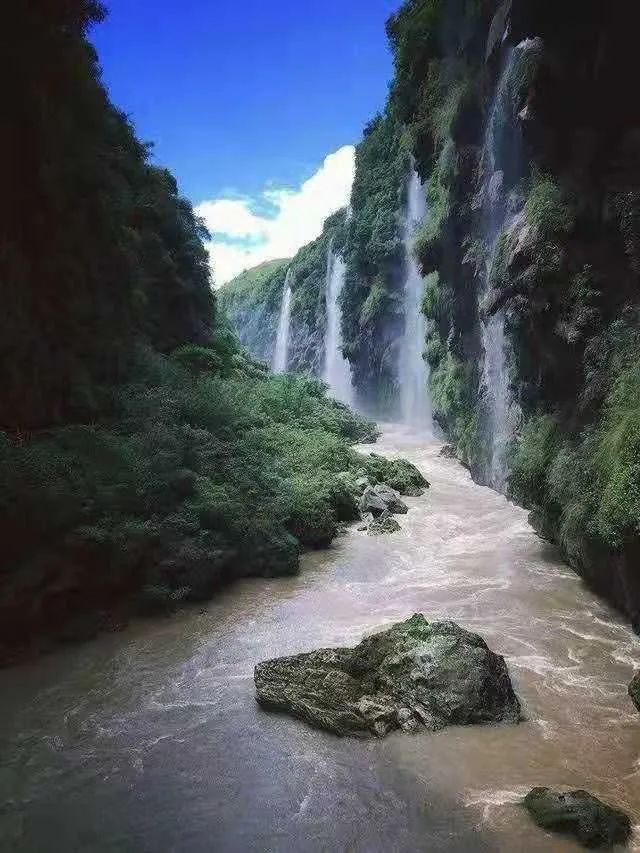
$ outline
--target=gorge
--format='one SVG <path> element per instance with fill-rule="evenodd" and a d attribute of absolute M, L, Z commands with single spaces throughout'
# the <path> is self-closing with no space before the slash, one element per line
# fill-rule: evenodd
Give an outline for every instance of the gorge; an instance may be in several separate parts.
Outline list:
<path fill-rule="evenodd" d="M 355 404 L 376 418 L 410 420 L 416 404 L 426 424 L 426 408 L 477 481 L 490 485 L 527 507 L 538 532 L 558 545 L 571 566 L 626 614 L 633 624 L 640 624 L 640 585 L 634 568 L 640 540 L 637 524 L 638 483 L 632 461 L 638 452 L 636 363 L 633 355 L 637 330 L 637 203 L 640 148 L 621 93 L 632 72 L 620 22 L 596 5 L 568 3 L 555 13 L 533 0 L 440 3 L 407 2 L 387 24 L 396 73 L 385 110 L 370 123 L 357 150 L 350 219 L 339 213 L 328 220 L 317 249 L 332 239 L 347 264 L 342 295 L 342 349 L 351 366 Z M 319 271 L 310 278 L 294 277 L 292 319 L 297 354 L 291 369 L 321 376 L 326 322 Z M 406 209 L 416 202 L 417 183 L 423 183 L 428 214 L 409 241 Z M 220 297 L 232 321 L 242 312 L 246 291 L 232 281 Z M 243 343 L 257 353 L 266 340 L 264 323 L 258 341 L 246 334 Z M 267 290 L 251 297 L 263 311 L 270 300 Z M 310 264 L 311 246 L 291 263 Z"/>

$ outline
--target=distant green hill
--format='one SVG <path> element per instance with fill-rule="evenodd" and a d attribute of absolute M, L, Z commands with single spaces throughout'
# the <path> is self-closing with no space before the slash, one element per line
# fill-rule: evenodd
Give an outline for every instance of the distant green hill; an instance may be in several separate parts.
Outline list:
<path fill-rule="evenodd" d="M 293 258 L 268 261 L 242 273 L 217 291 L 218 303 L 246 349 L 257 359 L 270 363 L 273 354 L 285 281 L 288 272 L 292 291 L 291 318 L 289 341 L 288 369 L 292 372 L 321 374 L 324 361 L 324 339 L 326 323 L 326 307 L 325 292 L 328 250 L 330 245 L 339 252 L 344 244 L 346 229 L 346 210 L 342 209 L 328 217 L 319 236 L 308 244 L 300 248 Z"/>
<path fill-rule="evenodd" d="M 276 280 L 282 283 L 287 266 L 292 259 L 279 259 L 266 261 L 241 273 L 218 290 L 219 303 L 223 305 L 230 300 L 247 298 L 256 302 L 262 302 Z"/>
<path fill-rule="evenodd" d="M 218 303 L 245 347 L 257 358 L 267 362 L 271 361 L 277 328 L 279 311 L 286 273 L 290 260 L 283 259 L 267 261 L 242 273 L 217 291 Z"/>

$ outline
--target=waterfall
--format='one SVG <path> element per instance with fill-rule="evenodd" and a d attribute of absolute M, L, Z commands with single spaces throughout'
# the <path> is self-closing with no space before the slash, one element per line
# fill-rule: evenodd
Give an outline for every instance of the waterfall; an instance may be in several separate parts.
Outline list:
<path fill-rule="evenodd" d="M 291 310 L 291 301 L 292 293 L 290 283 L 290 270 L 288 270 L 285 279 L 278 326 L 275 348 L 273 357 L 272 368 L 275 373 L 282 373 L 286 371 L 288 364 L 288 356 L 289 334 Z"/>
<path fill-rule="evenodd" d="M 426 197 L 419 176 L 413 169 L 408 181 L 407 202 L 403 234 L 405 261 L 404 301 L 405 327 L 400 349 L 399 366 L 400 401 L 403 422 L 423 426 L 427 431 L 432 431 L 432 413 L 429 386 L 429 367 L 423 356 L 425 342 L 426 324 L 422 309 L 423 280 L 416 260 L 413 254 L 413 241 L 418 227 L 427 214 Z"/>
<path fill-rule="evenodd" d="M 345 264 L 341 256 L 334 253 L 330 243 L 327 254 L 326 288 L 325 293 L 326 302 L 327 322 L 325 341 L 325 359 L 324 378 L 328 385 L 333 396 L 345 403 L 350 404 L 353 398 L 353 392 L 350 366 L 341 349 L 342 340 L 341 329 L 341 310 L 339 301 L 345 278 Z"/>
<path fill-rule="evenodd" d="M 513 184 L 521 172 L 523 164 L 521 137 L 510 89 L 511 74 L 518 49 L 507 51 L 503 69 L 489 114 L 483 148 L 484 178 L 482 192 L 482 225 L 488 253 L 480 301 L 487 296 L 490 288 L 491 275 L 496 259 L 500 235 L 516 211 L 510 210 L 505 190 Z M 487 483 L 499 491 L 504 491 L 508 474 L 506 456 L 513 434 L 510 413 L 511 397 L 504 310 L 500 310 L 486 318 L 480 309 L 482 342 L 484 351 L 482 381 L 488 410 L 491 445 L 485 476 Z"/>

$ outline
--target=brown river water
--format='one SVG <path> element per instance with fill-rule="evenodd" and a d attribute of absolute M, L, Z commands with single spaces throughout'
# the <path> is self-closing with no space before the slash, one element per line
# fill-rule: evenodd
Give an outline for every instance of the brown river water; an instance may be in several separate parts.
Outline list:
<path fill-rule="evenodd" d="M 209 604 L 57 652 L 32 663 L 0 673 L 0 850 L 39 853 L 81 851 L 194 852 L 323 851 L 390 853 L 394 851 L 573 851 L 579 847 L 535 828 L 517 801 L 534 784 L 583 787 L 626 811 L 640 825 L 640 718 L 627 696 L 627 684 L 640 659 L 640 641 L 614 612 L 598 600 L 528 526 L 526 512 L 487 488 L 476 486 L 462 466 L 437 456 L 440 446 L 399 427 L 388 427 L 375 451 L 406 456 L 420 466 L 433 485 L 423 498 L 410 498 L 402 532 L 386 538 L 368 537 L 352 528 L 326 551 L 305 555 L 299 577 L 275 580 L 247 580 L 230 587 Z M 481 634 L 507 661 L 528 720 L 517 726 L 449 728 L 438 733 L 393 734 L 381 741 L 342 740 L 286 717 L 261 712 L 254 700 L 252 670 L 258 660 L 324 646 L 356 643 L 364 633 L 415 613 L 452 619 Z M 636 831 L 629 849 L 640 850 L 640 834 Z"/>

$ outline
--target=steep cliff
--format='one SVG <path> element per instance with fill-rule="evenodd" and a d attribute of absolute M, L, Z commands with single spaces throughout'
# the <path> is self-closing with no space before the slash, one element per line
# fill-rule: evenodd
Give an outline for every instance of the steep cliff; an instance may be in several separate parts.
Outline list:
<path fill-rule="evenodd" d="M 640 225 L 640 123 L 637 110 L 630 109 L 628 83 L 633 78 L 631 34 L 618 7 L 568 1 L 560 6 L 526 0 L 500 3 L 411 0 L 388 23 L 396 70 L 388 110 L 405 126 L 419 170 L 426 182 L 431 213 L 415 245 L 426 278 L 423 308 L 429 320 L 425 355 L 430 360 L 433 404 L 438 419 L 477 478 L 504 489 L 533 510 L 532 519 L 541 531 L 558 543 L 570 562 L 639 624 L 640 587 L 635 566 L 639 543 L 640 449 L 640 365 L 637 357 Z"/>
<path fill-rule="evenodd" d="M 297 570 L 300 549 L 328 544 L 342 522 L 359 514 L 345 475 L 350 468 L 354 477 L 364 462 L 349 446 L 357 440 L 375 440 L 374 426 L 326 396 L 324 386 L 311 377 L 274 376 L 241 349 L 215 299 L 204 241 L 208 234 L 169 172 L 149 163 L 149 146 L 139 141 L 129 120 L 110 103 L 87 31 L 105 12 L 94 0 L 15 3 L 3 15 L 0 51 L 10 85 L 3 105 L 7 121 L 2 140 L 11 167 L 3 187 L 8 216 L 0 222 L 0 388 L 0 663 L 18 650 L 91 634 L 134 613 L 171 609 L 183 601 L 202 600 L 235 576 L 288 574 Z M 322 287 L 326 241 L 302 251 L 294 261 L 297 317 L 311 329 L 325 302 Z M 278 304 L 284 267 L 271 264 L 261 283 Z"/>

